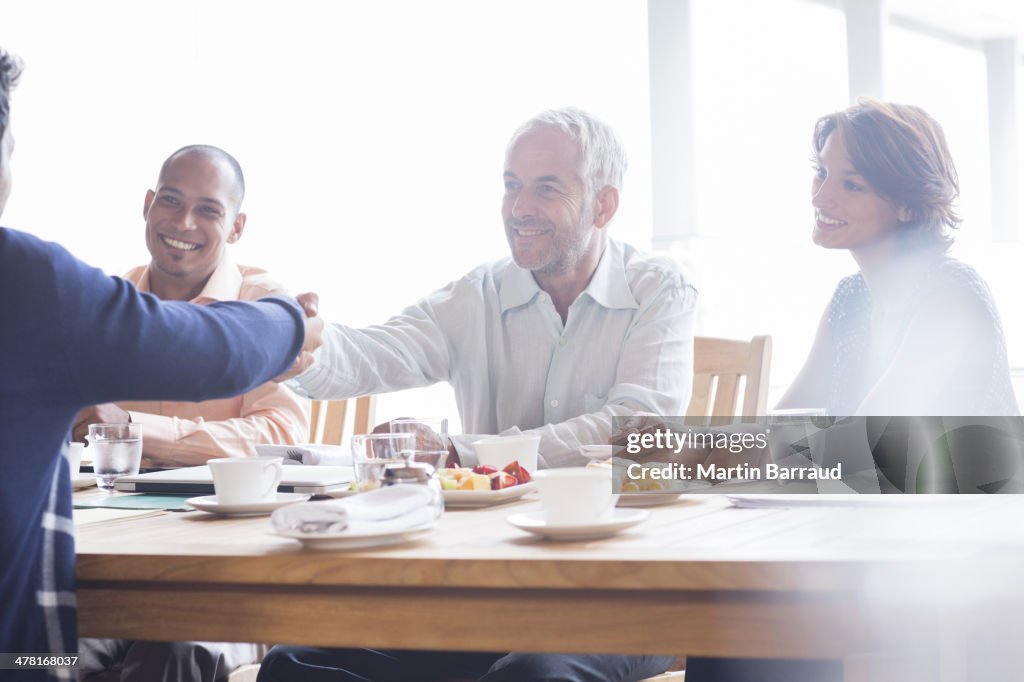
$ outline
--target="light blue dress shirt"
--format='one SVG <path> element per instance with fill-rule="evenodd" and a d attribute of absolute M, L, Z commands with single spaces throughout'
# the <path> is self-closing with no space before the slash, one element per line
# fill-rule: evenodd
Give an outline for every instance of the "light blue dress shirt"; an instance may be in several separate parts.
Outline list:
<path fill-rule="evenodd" d="M 639 253 L 629 245 L 609 240 L 591 282 L 571 305 L 564 325 L 548 294 L 539 287 L 530 271 L 518 267 L 510 258 L 480 267 L 427 297 L 381 325 L 358 329 L 328 324 L 314 365 L 290 383 L 300 394 L 319 399 L 336 399 L 420 387 L 447 380 L 452 385 L 465 431 L 477 435 L 531 431 L 541 434 L 540 463 L 542 467 L 583 465 L 586 461 L 579 452 L 582 445 L 607 443 L 613 432 L 613 418 L 647 412 L 662 415 L 684 415 L 692 388 L 694 323 L 697 293 L 672 261 Z M 455 439 L 464 463 L 473 461 L 469 436 Z"/>

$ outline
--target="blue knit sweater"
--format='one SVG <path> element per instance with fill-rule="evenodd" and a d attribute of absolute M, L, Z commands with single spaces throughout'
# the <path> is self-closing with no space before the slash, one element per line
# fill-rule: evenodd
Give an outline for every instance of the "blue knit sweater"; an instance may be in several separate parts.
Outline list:
<path fill-rule="evenodd" d="M 270 298 L 254 303 L 217 303 L 203 307 L 181 302 L 163 302 L 78 261 L 62 248 L 16 231 L 0 228 L 0 652 L 75 653 L 77 644 L 74 580 L 74 550 L 69 470 L 61 454 L 74 416 L 84 406 L 122 400 L 171 400 L 198 401 L 250 391 L 285 370 L 300 351 L 303 340 L 302 311 L 288 299 Z M 38 672 L 18 679 L 43 678 L 47 673 Z"/>

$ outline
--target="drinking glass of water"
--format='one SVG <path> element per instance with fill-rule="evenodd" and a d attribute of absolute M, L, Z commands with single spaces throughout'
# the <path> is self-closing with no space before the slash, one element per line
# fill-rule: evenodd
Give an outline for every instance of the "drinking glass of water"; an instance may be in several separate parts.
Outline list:
<path fill-rule="evenodd" d="M 93 424 L 89 426 L 89 433 L 87 437 L 97 484 L 100 489 L 112 492 L 116 480 L 122 476 L 138 474 L 141 462 L 142 446 L 141 424 Z"/>
<path fill-rule="evenodd" d="M 397 419 L 389 421 L 389 429 L 391 433 L 406 433 L 415 435 L 415 446 L 411 454 L 412 461 L 428 463 L 434 470 L 444 468 L 449 454 L 450 440 L 448 430 L 448 418 L 422 418 L 420 419 Z"/>
<path fill-rule="evenodd" d="M 377 433 L 373 434 L 356 435 L 351 438 L 351 443 L 356 486 L 357 491 L 363 492 L 379 488 L 383 482 L 385 469 L 391 465 L 401 464 L 408 459 L 415 447 L 415 435 L 410 433 Z"/>

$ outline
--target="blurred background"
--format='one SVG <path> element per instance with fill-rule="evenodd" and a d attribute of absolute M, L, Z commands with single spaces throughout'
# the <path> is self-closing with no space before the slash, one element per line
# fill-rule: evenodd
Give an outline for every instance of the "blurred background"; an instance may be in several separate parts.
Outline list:
<path fill-rule="evenodd" d="M 114 275 L 148 261 L 141 206 L 165 156 L 186 143 L 214 143 L 238 157 L 247 176 L 247 231 L 233 250 L 236 262 L 265 268 L 294 292 L 317 290 L 325 318 L 357 326 L 381 321 L 473 267 L 508 255 L 499 213 L 505 142 L 521 121 L 546 108 L 576 104 L 611 123 L 626 143 L 630 165 L 612 236 L 676 257 L 702 291 L 698 334 L 741 338 L 770 333 L 775 341 L 769 405 L 779 397 L 803 361 L 819 318 L 839 278 L 857 270 L 847 252 L 829 253 L 811 244 L 810 144 L 813 121 L 865 94 L 923 106 L 944 125 L 960 173 L 962 226 L 953 253 L 976 267 L 993 289 L 1003 317 L 1018 396 L 1024 398 L 1024 321 L 1020 201 L 1024 3 L 1010 0 L 524 0 L 510 3 L 457 0 L 358 2 L 180 0 L 176 2 L 4 0 L 0 8 L 0 45 L 24 59 L 25 73 L 13 99 L 14 185 L 3 223 L 65 244 L 74 254 Z M 377 417 L 456 415 L 450 388 L 442 386 L 383 397 Z"/>

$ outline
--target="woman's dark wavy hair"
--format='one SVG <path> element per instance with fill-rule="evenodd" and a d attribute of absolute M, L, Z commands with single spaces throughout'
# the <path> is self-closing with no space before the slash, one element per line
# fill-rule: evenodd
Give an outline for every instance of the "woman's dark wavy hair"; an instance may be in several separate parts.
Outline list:
<path fill-rule="evenodd" d="M 919 107 L 885 102 L 869 98 L 860 98 L 857 104 L 846 109 L 820 118 L 815 125 L 813 143 L 816 154 L 820 154 L 829 135 L 837 131 L 843 136 L 852 164 L 877 194 L 910 211 L 910 221 L 905 225 L 910 234 L 948 250 L 953 240 L 949 230 L 958 228 L 961 220 L 953 207 L 959 195 L 959 178 L 941 127 L 938 122 Z"/>
<path fill-rule="evenodd" d="M 21 74 L 21 62 L 0 47 L 0 140 L 4 136 L 9 122 L 10 104 L 10 93 Z"/>

